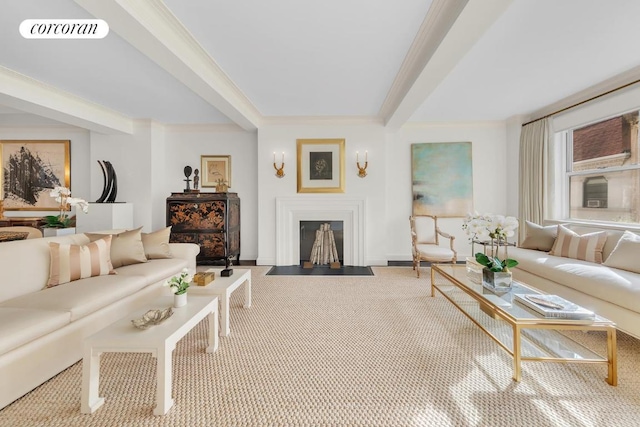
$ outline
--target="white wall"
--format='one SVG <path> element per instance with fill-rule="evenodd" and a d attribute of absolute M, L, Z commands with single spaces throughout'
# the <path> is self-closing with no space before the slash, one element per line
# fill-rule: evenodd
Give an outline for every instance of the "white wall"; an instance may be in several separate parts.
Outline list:
<path fill-rule="evenodd" d="M 133 135 L 105 135 L 91 132 L 91 167 L 90 172 L 92 200 L 98 199 L 104 186 L 104 181 L 98 160 L 110 161 L 114 168 L 117 178 L 118 185 L 116 202 L 133 202 L 134 217 L 133 221 L 134 227 L 143 227 L 143 231 L 147 232 L 164 227 L 164 223 L 153 223 L 153 208 L 160 205 L 154 203 L 153 196 L 155 189 L 166 185 L 162 182 L 156 182 L 152 180 L 152 162 L 154 158 L 154 150 L 163 150 L 163 133 L 157 127 L 157 125 L 147 120 L 135 122 Z"/>
<path fill-rule="evenodd" d="M 389 260 L 411 260 L 411 244 L 408 219 L 411 214 L 412 199 L 411 188 L 411 154 L 410 147 L 412 143 L 428 143 L 472 141 L 474 208 L 477 212 L 503 214 L 507 212 L 507 147 L 506 124 L 502 122 L 470 122 L 472 123 L 408 124 L 395 135 L 390 135 L 387 147 L 387 173 L 385 189 L 387 194 L 386 235 L 386 247 Z M 462 229 L 462 218 L 442 218 L 437 222 L 442 230 L 455 236 L 455 248 L 458 253 L 458 259 L 462 260 L 471 253 L 468 237 Z"/>
<path fill-rule="evenodd" d="M 388 260 L 411 260 L 411 251 L 408 218 L 411 212 L 411 162 L 410 147 L 411 143 L 469 141 L 473 142 L 474 206 L 478 212 L 508 213 L 507 193 L 512 192 L 506 172 L 513 162 L 513 154 L 507 155 L 507 127 L 503 122 L 409 125 L 397 132 L 390 132 L 380 124 L 292 125 L 272 125 L 261 127 L 257 135 L 224 125 L 200 126 L 164 126 L 147 121 L 138 121 L 133 135 L 105 135 L 74 129 L 44 129 L 0 128 L 0 139 L 72 139 L 72 186 L 74 195 L 94 202 L 102 192 L 103 180 L 97 160 L 110 160 L 115 167 L 119 184 L 117 201 L 134 202 L 134 224 L 148 231 L 165 227 L 165 201 L 171 192 L 180 192 L 185 188 L 183 167 L 200 168 L 200 155 L 232 155 L 232 191 L 238 193 L 241 199 L 241 258 L 268 265 L 275 263 L 275 198 L 282 196 L 295 196 L 297 192 L 296 163 L 296 140 L 314 138 L 344 138 L 346 142 L 345 158 L 346 180 L 346 196 L 364 196 L 367 201 L 365 262 L 370 265 L 385 265 Z M 456 236 L 456 248 L 461 259 L 470 253 L 467 237 L 461 229 L 462 218 L 441 219 L 440 227 Z M 355 162 L 355 151 L 369 153 L 368 177 L 359 179 Z M 285 152 L 285 178 L 278 179 L 273 168 L 273 151 L 278 153 Z"/>
<path fill-rule="evenodd" d="M 71 186 L 72 196 L 82 198 L 90 201 L 90 181 L 87 179 L 90 166 L 89 161 L 90 153 L 89 132 L 83 129 L 67 126 L 43 126 L 31 125 L 33 126 L 22 127 L 0 126 L 0 140 L 70 140 Z M 5 216 L 9 217 L 13 216 L 30 217 L 34 216 L 55 215 L 56 213 L 52 211 L 6 211 Z"/>
<path fill-rule="evenodd" d="M 381 124 L 355 124 L 351 125 L 339 124 L 334 125 L 326 124 L 298 124 L 294 125 L 272 125 L 261 127 L 258 132 L 258 195 L 259 215 L 258 222 L 259 242 L 257 263 L 263 265 L 275 265 L 275 198 L 285 196 L 289 197 L 297 195 L 296 140 L 301 139 L 332 138 L 345 139 L 345 167 L 346 179 L 344 196 L 358 196 L 365 197 L 367 202 L 365 241 L 365 263 L 369 265 L 386 265 L 386 222 L 385 215 L 386 197 L 385 192 L 387 151 L 385 130 Z M 369 166 L 367 170 L 368 176 L 362 179 L 357 176 L 356 151 L 363 153 L 368 150 Z M 285 178 L 276 178 L 273 166 L 273 152 L 278 153 L 277 158 L 285 151 Z M 330 196 L 340 197 L 341 192 Z M 324 195 L 317 194 L 319 199 Z"/>

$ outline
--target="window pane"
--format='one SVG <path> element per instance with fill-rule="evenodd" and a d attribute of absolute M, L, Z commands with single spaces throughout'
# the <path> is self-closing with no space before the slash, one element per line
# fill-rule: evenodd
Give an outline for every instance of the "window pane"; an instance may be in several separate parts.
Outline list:
<path fill-rule="evenodd" d="M 640 223 L 640 213 L 638 208 L 640 204 L 639 196 L 640 188 L 640 170 L 629 170 L 616 172 L 600 172 L 590 175 L 570 176 L 570 218 L 575 219 L 632 223 Z"/>

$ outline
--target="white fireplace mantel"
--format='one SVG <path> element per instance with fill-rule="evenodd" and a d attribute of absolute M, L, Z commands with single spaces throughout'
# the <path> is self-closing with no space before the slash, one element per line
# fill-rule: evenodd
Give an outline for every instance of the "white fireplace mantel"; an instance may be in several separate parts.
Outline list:
<path fill-rule="evenodd" d="M 300 221 L 343 221 L 344 233 L 343 261 L 344 265 L 365 266 L 365 253 L 364 240 L 365 234 L 366 198 L 313 195 L 311 196 L 284 197 L 276 198 L 276 265 L 280 266 L 289 265 L 298 265 L 300 261 Z"/>

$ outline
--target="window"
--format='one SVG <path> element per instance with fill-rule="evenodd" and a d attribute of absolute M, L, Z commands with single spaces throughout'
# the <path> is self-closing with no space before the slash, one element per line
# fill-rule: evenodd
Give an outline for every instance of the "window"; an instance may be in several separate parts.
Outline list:
<path fill-rule="evenodd" d="M 640 223 L 640 172 L 638 126 L 639 111 L 628 113 L 565 132 L 567 162 L 564 176 L 567 188 L 568 219 L 602 222 Z"/>
<path fill-rule="evenodd" d="M 606 208 L 608 199 L 608 180 L 603 176 L 599 176 L 595 177 L 585 178 L 583 190 L 583 202 L 582 207 L 589 208 Z"/>

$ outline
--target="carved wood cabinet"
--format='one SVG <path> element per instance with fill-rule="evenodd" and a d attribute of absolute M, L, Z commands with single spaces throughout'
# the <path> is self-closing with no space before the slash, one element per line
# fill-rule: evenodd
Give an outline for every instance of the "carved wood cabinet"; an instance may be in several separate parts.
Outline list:
<path fill-rule="evenodd" d="M 43 217 L 2 217 L 0 220 L 0 227 L 26 226 L 30 227 L 39 228 L 45 223 Z"/>
<path fill-rule="evenodd" d="M 199 244 L 201 250 L 196 260 L 198 264 L 210 264 L 225 259 L 225 255 L 239 261 L 240 255 L 240 200 L 236 193 L 174 193 L 166 200 L 166 226 L 172 226 L 170 242 L 186 242 Z"/>

